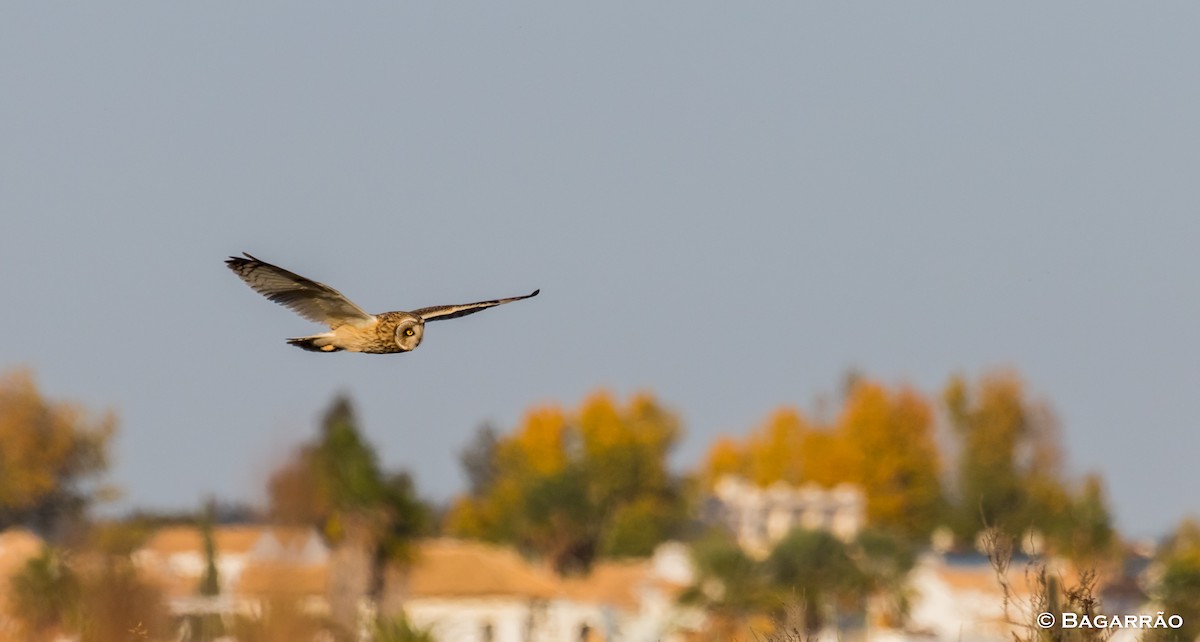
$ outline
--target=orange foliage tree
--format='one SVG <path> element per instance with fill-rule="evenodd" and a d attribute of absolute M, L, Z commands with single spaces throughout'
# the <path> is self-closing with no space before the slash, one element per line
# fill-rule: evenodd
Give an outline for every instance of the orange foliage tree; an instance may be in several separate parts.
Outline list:
<path fill-rule="evenodd" d="M 867 499 L 867 518 L 872 527 L 913 538 L 922 538 L 941 522 L 950 524 L 962 543 L 970 543 L 985 524 L 996 525 L 1018 537 L 1035 530 L 1060 552 L 1079 559 L 1104 557 L 1113 551 L 1114 537 L 1101 479 L 1090 475 L 1076 489 L 1064 479 L 1058 424 L 1047 403 L 1031 398 L 1018 374 L 995 370 L 973 382 L 953 376 L 942 390 L 940 408 L 924 394 L 907 386 L 890 387 L 858 377 L 850 382 L 836 419 L 826 425 L 812 423 L 798 410 L 786 408 L 773 412 L 765 422 L 741 440 L 725 437 L 714 442 L 700 471 L 700 479 L 710 487 L 720 475 L 737 474 L 763 486 L 779 481 L 791 484 L 813 483 L 827 487 L 846 482 L 860 486 Z M 943 475 L 944 458 L 934 435 L 937 417 L 946 418 L 956 447 L 951 475 Z"/>
<path fill-rule="evenodd" d="M 457 499 L 447 519 L 447 531 L 457 535 L 510 543 L 545 556 L 561 572 L 586 569 L 596 555 L 619 556 L 647 554 L 679 526 L 685 514 L 678 482 L 670 473 L 665 459 L 681 434 L 678 419 L 648 394 L 638 394 L 622 405 L 604 391 L 589 396 L 575 412 L 551 406 L 532 409 L 513 433 L 500 437 L 485 427 L 463 454 L 463 462 L 472 481 L 472 492 Z"/>
<path fill-rule="evenodd" d="M 24 525 L 45 531 L 53 527 L 57 520 L 79 516 L 100 490 L 89 483 L 106 470 L 109 441 L 115 431 L 116 419 L 110 412 L 95 418 L 78 404 L 51 400 L 44 397 L 35 384 L 31 373 L 25 370 L 16 370 L 0 377 L 0 530 L 16 525 Z"/>
<path fill-rule="evenodd" d="M 838 418 L 831 426 L 814 425 L 797 410 L 786 408 L 773 412 L 766 422 L 748 436 L 742 444 L 728 438 L 719 439 L 710 450 L 700 476 L 710 484 L 723 474 L 739 474 L 763 486 L 779 481 L 794 485 L 812 483 L 828 487 L 843 483 L 859 484 L 867 498 L 867 517 L 873 525 L 907 535 L 924 536 L 935 526 L 943 504 L 940 478 L 941 463 L 934 436 L 933 409 L 927 400 L 911 388 L 890 390 L 877 383 L 860 378 L 850 389 Z"/>
<path fill-rule="evenodd" d="M 934 423 L 932 405 L 915 390 L 908 388 L 890 391 L 876 382 L 862 381 L 855 386 L 846 402 L 837 430 L 849 459 L 850 482 L 859 484 L 866 494 L 868 520 L 877 527 L 913 536 L 927 535 L 936 525 L 943 506 L 940 456 L 934 437 Z"/>

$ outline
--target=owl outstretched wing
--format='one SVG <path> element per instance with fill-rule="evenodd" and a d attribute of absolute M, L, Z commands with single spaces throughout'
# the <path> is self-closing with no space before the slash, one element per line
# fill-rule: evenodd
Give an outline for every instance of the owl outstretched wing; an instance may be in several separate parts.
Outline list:
<path fill-rule="evenodd" d="M 431 321 L 458 318 L 500 305 L 533 297 L 539 294 L 540 288 L 527 295 L 499 299 L 465 304 L 436 306 L 422 308 L 411 312 L 426 321 Z"/>
<path fill-rule="evenodd" d="M 375 317 L 364 311 L 335 289 L 258 259 L 244 252 L 244 257 L 230 257 L 226 262 L 227 266 L 252 288 L 267 298 L 288 308 L 305 318 L 334 328 L 346 324 L 358 324 L 373 321 Z"/>

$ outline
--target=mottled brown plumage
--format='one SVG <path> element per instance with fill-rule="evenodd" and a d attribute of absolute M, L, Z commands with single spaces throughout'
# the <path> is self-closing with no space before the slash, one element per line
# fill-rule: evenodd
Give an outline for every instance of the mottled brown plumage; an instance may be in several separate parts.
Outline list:
<path fill-rule="evenodd" d="M 306 318 L 330 326 L 330 332 L 289 339 L 288 343 L 309 351 L 322 352 L 348 351 L 381 354 L 412 351 L 422 342 L 425 322 L 462 317 L 492 307 L 536 296 L 540 289 L 527 295 L 465 304 L 425 307 L 410 312 L 394 311 L 373 315 L 367 313 L 333 288 L 260 260 L 248 254 L 243 257 L 229 257 L 226 265 L 254 290 Z"/>

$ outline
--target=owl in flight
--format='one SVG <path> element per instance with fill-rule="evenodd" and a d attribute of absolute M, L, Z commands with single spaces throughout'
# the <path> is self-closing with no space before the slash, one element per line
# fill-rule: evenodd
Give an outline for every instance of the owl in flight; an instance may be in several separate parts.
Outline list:
<path fill-rule="evenodd" d="M 229 257 L 226 265 L 253 289 L 269 299 L 290 309 L 305 318 L 329 326 L 332 331 L 309 336 L 287 339 L 288 343 L 309 351 L 320 352 L 346 351 L 382 354 L 412 351 L 422 342 L 425 322 L 461 317 L 503 304 L 536 296 L 541 290 L 536 290 L 527 295 L 465 304 L 427 307 L 408 312 L 394 311 L 373 315 L 364 311 L 333 288 L 263 261 L 244 253 L 244 257 Z"/>

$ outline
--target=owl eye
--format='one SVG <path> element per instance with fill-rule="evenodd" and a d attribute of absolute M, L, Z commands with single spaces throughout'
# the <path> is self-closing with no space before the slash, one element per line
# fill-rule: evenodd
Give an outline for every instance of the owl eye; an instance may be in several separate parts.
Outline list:
<path fill-rule="evenodd" d="M 411 328 L 405 330 L 405 335 L 410 337 L 414 335 L 415 331 Z"/>

